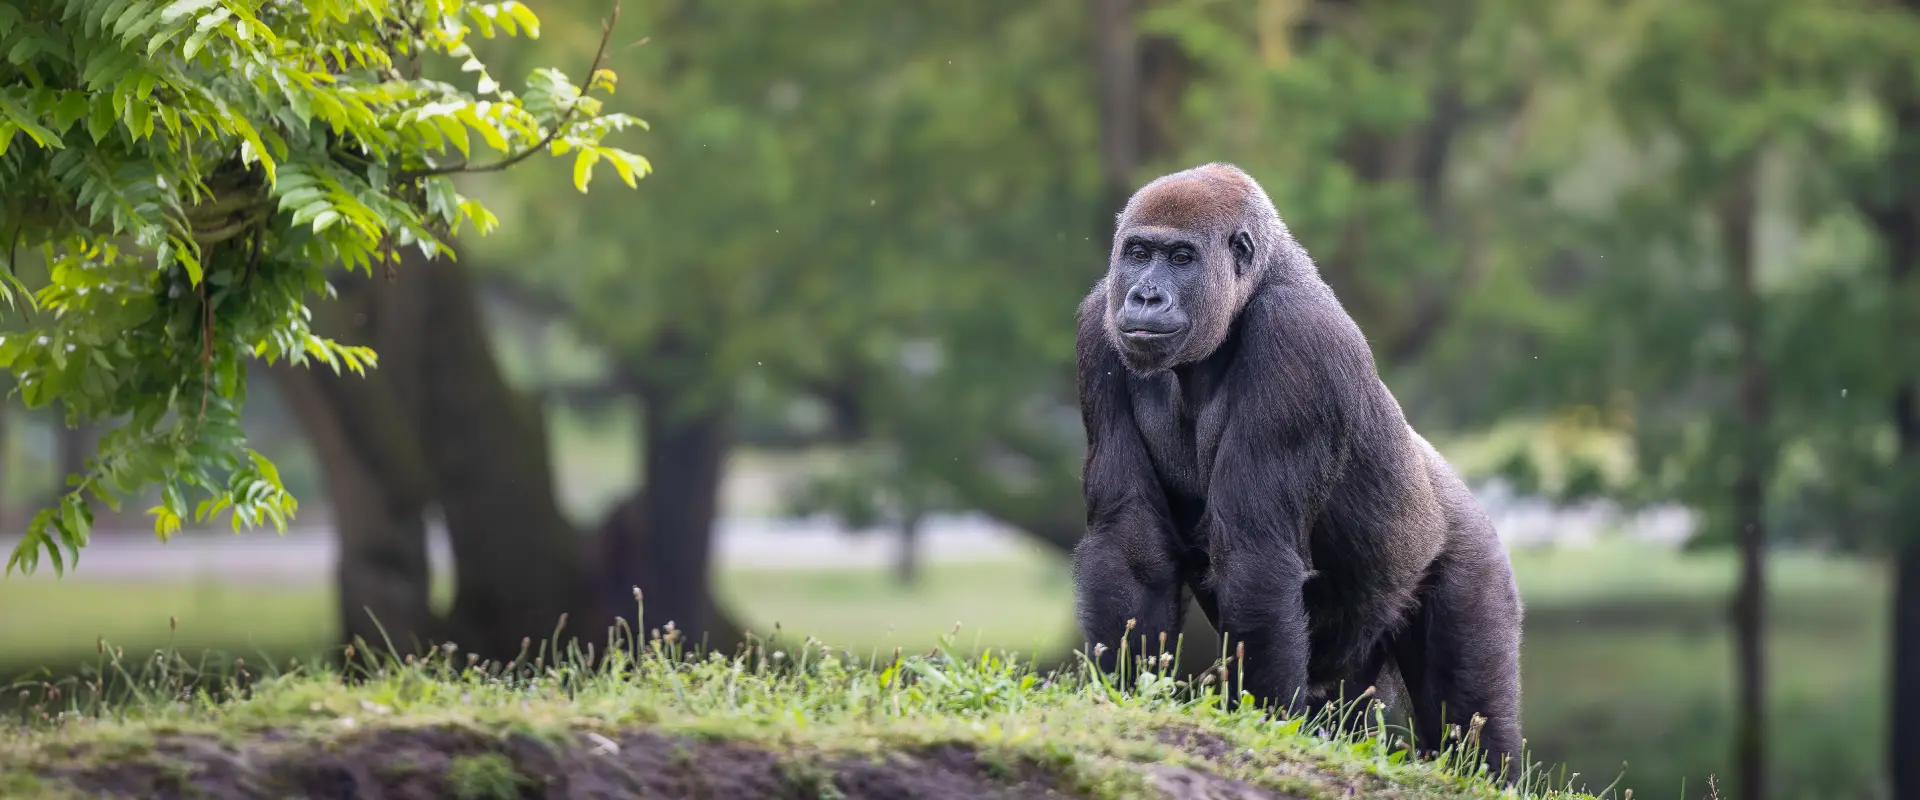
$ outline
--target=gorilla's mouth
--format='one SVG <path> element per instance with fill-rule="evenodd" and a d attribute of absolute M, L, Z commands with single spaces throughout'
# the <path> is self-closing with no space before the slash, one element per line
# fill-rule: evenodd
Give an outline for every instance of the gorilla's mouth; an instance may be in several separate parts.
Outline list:
<path fill-rule="evenodd" d="M 1149 347 L 1157 350 L 1166 346 L 1188 332 L 1190 321 L 1187 315 L 1179 308 L 1164 308 L 1142 311 L 1130 308 L 1123 308 L 1112 321 L 1112 330 L 1118 333 L 1118 339 L 1132 346 Z"/>

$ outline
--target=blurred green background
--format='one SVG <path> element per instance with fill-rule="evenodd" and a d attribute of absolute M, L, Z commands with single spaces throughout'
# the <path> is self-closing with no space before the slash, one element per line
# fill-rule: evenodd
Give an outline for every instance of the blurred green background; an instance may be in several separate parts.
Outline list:
<path fill-rule="evenodd" d="M 645 588 L 648 615 L 723 644 L 774 627 L 860 650 L 926 649 L 959 623 L 958 642 L 1062 659 L 1076 643 L 1066 556 L 1080 532 L 1081 429 L 1072 388 L 1073 309 L 1102 271 L 1114 212 L 1140 182 L 1201 162 L 1233 161 L 1258 178 L 1371 342 L 1382 374 L 1413 422 L 1471 480 L 1508 541 L 1528 611 L 1524 658 L 1526 732 L 1535 755 L 1596 790 L 1616 780 L 1642 798 L 1704 797 L 1733 774 L 1741 662 L 1731 621 L 1743 552 L 1767 558 L 1763 596 L 1767 781 L 1777 799 L 1892 798 L 1893 726 L 1920 724 L 1920 659 L 1895 659 L 1896 642 L 1920 642 L 1920 608 L 1896 615 L 1897 597 L 1920 597 L 1920 400 L 1920 5 L 1878 0 L 1460 0 L 974 0 L 946 5 L 875 0 L 627 0 L 614 40 L 615 106 L 652 125 L 626 143 L 656 167 L 637 189 L 577 194 L 562 163 L 459 179 L 502 218 L 502 230 L 396 282 L 349 280 L 316 328 L 383 354 L 367 380 L 256 369 L 248 429 L 303 505 L 288 535 L 190 530 L 161 545 L 137 510 L 101 521 L 74 574 L 0 580 L 0 679 L 48 680 L 94 661 L 99 636 L 135 652 L 171 644 L 273 661 L 312 657 L 381 619 L 397 641 L 454 639 L 481 653 L 512 649 L 534 617 L 564 609 L 586 630 L 631 611 L 631 587 Z M 94 435 L 10 402 L 0 408 L 0 520 L 16 531 L 91 450 Z M 588 59 L 611 5 L 597 0 L 538 0 L 539 41 L 485 43 L 506 73 Z"/>

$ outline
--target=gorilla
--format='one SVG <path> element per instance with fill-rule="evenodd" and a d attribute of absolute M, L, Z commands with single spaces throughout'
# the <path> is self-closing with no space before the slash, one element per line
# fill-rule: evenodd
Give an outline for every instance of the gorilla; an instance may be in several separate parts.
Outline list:
<path fill-rule="evenodd" d="M 1255 181 L 1235 165 L 1212 163 L 1160 177 L 1138 190 L 1119 214 L 1107 272 L 1078 308 L 1076 385 L 1088 442 L 1082 471 L 1088 528 L 1072 556 L 1077 616 L 1101 669 L 1114 670 L 1124 637 L 1132 658 L 1177 640 L 1189 596 L 1239 657 L 1226 671 L 1230 699 L 1246 693 L 1265 708 L 1291 714 L 1374 685 L 1388 667 L 1401 675 L 1418 749 L 1437 750 L 1447 729 L 1477 730 L 1495 775 L 1518 772 L 1519 724 L 1521 606 L 1508 559 L 1489 520 L 1453 469 L 1407 422 L 1395 398 L 1379 378 L 1367 341 Z"/>

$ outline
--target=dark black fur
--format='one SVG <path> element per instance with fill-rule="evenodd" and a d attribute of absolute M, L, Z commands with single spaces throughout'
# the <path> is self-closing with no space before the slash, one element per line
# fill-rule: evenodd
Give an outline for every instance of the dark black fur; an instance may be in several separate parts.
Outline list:
<path fill-rule="evenodd" d="M 1228 669 L 1256 699 L 1296 712 L 1341 690 L 1350 700 L 1392 664 L 1402 674 L 1420 748 L 1438 748 L 1443 722 L 1468 728 L 1473 714 L 1486 718 L 1479 736 L 1496 771 L 1519 750 L 1521 608 L 1507 557 L 1489 521 L 1456 473 L 1410 425 L 1377 373 L 1368 344 L 1255 181 L 1231 165 L 1210 164 L 1159 178 L 1136 193 L 1120 216 L 1107 273 L 1079 308 L 1078 387 L 1088 444 L 1083 476 L 1089 527 L 1073 558 L 1079 618 L 1089 645 L 1102 644 L 1108 670 L 1130 619 L 1132 653 L 1151 652 L 1179 635 L 1186 592 L 1191 592 L 1216 629 L 1245 648 L 1245 662 Z"/>

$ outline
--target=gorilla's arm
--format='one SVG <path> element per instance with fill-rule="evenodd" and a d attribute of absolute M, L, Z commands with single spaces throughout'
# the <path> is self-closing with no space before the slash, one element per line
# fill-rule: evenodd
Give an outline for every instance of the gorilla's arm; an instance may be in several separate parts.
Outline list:
<path fill-rule="evenodd" d="M 1302 590 L 1309 573 L 1307 538 L 1310 521 L 1317 515 L 1317 499 L 1295 488 L 1322 484 L 1337 459 L 1323 436 L 1288 442 L 1282 437 L 1233 430 L 1267 427 L 1242 415 L 1230 429 L 1212 470 L 1205 523 L 1213 567 L 1207 581 L 1220 612 L 1219 625 L 1230 649 L 1244 644 L 1244 661 L 1229 671 L 1235 689 L 1249 691 L 1262 705 L 1277 704 L 1291 711 L 1304 708 L 1308 658 L 1308 622 Z"/>
<path fill-rule="evenodd" d="M 1089 529 L 1074 551 L 1073 565 L 1078 617 L 1087 646 L 1106 645 L 1098 663 L 1106 671 L 1115 668 L 1122 637 L 1127 637 L 1129 654 L 1157 654 L 1163 632 L 1170 652 L 1181 630 L 1183 609 L 1179 569 L 1172 548 L 1172 533 L 1165 495 L 1135 423 L 1126 389 L 1126 373 L 1117 353 L 1105 341 L 1100 307 L 1082 307 L 1077 382 L 1088 441 L 1084 469 L 1084 494 Z M 1135 623 L 1130 635 L 1126 632 L 1129 619 Z"/>
<path fill-rule="evenodd" d="M 1245 662 L 1230 670 L 1228 676 L 1263 705 L 1274 704 L 1294 712 L 1304 708 L 1309 655 L 1308 622 L 1302 589 L 1311 572 L 1309 535 L 1346 463 L 1351 417 L 1346 411 L 1352 393 L 1338 365 L 1343 343 L 1339 327 L 1317 325 L 1315 317 L 1325 310 L 1310 302 L 1256 302 L 1239 364 L 1227 390 L 1236 401 L 1210 470 L 1205 521 L 1212 569 L 1207 581 L 1221 613 L 1220 625 L 1231 652 L 1235 642 L 1244 644 Z"/>

